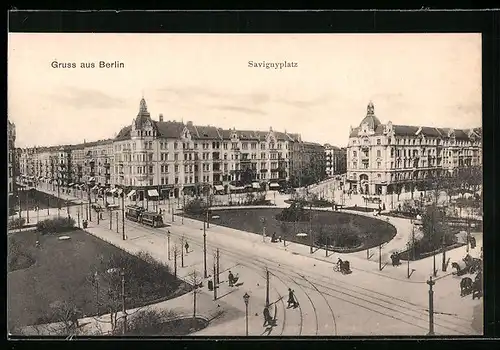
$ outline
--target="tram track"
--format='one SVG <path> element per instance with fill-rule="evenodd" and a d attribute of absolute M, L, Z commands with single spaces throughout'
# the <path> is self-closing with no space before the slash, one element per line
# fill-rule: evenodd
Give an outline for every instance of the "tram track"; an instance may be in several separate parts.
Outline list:
<path fill-rule="evenodd" d="M 377 292 L 367 288 L 356 286 L 343 282 L 335 281 L 336 284 L 342 284 L 342 290 L 337 289 L 335 285 L 331 280 L 331 276 L 326 276 L 315 272 L 307 271 L 309 278 L 306 283 L 312 284 L 312 288 L 306 285 L 301 285 L 300 288 L 308 288 L 315 291 L 325 299 L 325 295 L 371 311 L 376 313 L 411 325 L 415 327 L 424 329 L 423 327 L 419 327 L 413 322 L 401 318 L 412 318 L 422 321 L 427 319 L 426 310 L 424 306 L 409 302 L 399 298 Z M 255 269 L 256 263 L 260 266 L 268 268 L 283 274 L 292 279 L 300 268 L 296 266 L 290 266 L 262 257 L 248 258 L 233 249 L 222 248 L 218 245 L 207 242 L 207 247 L 216 247 L 228 257 L 230 257 L 241 264 L 244 260 L 246 268 Z M 462 326 L 449 320 L 445 320 L 441 317 L 435 314 L 435 325 L 462 334 L 469 334 L 450 327 L 454 326 L 462 328 Z M 149 228 L 139 224 L 127 222 L 126 226 L 140 229 L 159 237 L 165 237 L 164 230 Z M 194 244 L 203 247 L 203 241 L 196 237 L 189 236 L 189 240 Z M 390 313 L 383 312 L 372 307 L 369 307 L 376 304 L 386 312 L 389 308 Z M 185 235 L 181 233 L 170 233 L 174 236 L 180 237 Z M 396 301 L 401 304 L 393 307 L 386 308 L 389 304 L 393 306 Z M 353 287 L 367 292 L 364 293 L 349 287 Z M 173 227 L 181 228 L 184 226 L 175 225 Z M 417 315 L 412 315 L 407 312 L 417 313 Z M 403 307 L 404 311 L 396 310 Z M 322 292 L 319 288 L 327 290 Z M 183 227 L 189 230 L 188 226 Z M 330 281 L 325 281 L 326 277 Z M 334 323 L 336 329 L 336 320 Z M 295 284 L 299 285 L 296 280 Z M 365 303 L 369 305 L 361 305 Z"/>

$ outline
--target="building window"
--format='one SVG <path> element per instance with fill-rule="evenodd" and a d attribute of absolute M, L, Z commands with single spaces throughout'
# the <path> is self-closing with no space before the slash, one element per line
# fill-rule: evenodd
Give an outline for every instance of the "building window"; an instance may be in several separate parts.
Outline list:
<path fill-rule="evenodd" d="M 377 162 L 377 168 L 380 168 L 381 166 L 381 162 Z"/>
<path fill-rule="evenodd" d="M 377 139 L 377 145 L 380 145 L 381 144 L 381 140 L 379 139 Z"/>
<path fill-rule="evenodd" d="M 379 150 L 377 150 L 377 157 L 381 157 L 381 151 Z"/>
<path fill-rule="evenodd" d="M 357 152 L 355 151 L 353 151 L 353 157 L 357 157 Z"/>

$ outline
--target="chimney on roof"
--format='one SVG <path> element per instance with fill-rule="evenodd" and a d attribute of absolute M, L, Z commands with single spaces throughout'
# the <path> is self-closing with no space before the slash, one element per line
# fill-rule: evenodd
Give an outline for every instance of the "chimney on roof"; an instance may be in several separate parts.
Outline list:
<path fill-rule="evenodd" d="M 162 122 L 164 121 L 163 116 L 164 115 L 160 113 L 159 116 L 159 121 Z"/>
<path fill-rule="evenodd" d="M 187 124 L 188 127 L 193 127 L 193 122 L 192 121 L 188 121 Z"/>

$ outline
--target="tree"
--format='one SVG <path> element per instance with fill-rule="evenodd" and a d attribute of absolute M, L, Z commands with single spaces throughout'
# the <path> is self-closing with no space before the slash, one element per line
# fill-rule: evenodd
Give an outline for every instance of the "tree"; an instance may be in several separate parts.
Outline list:
<path fill-rule="evenodd" d="M 114 334 L 120 332 L 124 322 L 126 321 L 127 315 L 121 313 L 124 309 L 131 309 L 135 307 L 139 304 L 146 304 L 154 301 L 165 295 L 173 292 L 178 286 L 180 282 L 171 276 L 169 267 L 153 258 L 150 254 L 144 252 L 140 252 L 135 256 L 120 253 L 111 255 L 108 259 L 101 258 L 92 271 L 97 272 L 100 284 L 98 298 L 103 311 L 110 314 L 111 333 Z M 170 283 L 165 284 L 165 281 L 170 281 Z"/>
<path fill-rule="evenodd" d="M 423 215 L 422 220 L 422 231 L 424 236 L 423 238 L 430 248 L 434 250 L 441 246 L 443 243 L 443 238 L 446 245 L 455 242 L 455 237 L 453 233 L 448 226 L 445 221 L 445 213 L 441 210 L 434 204 L 427 207 Z"/>
<path fill-rule="evenodd" d="M 400 196 L 401 192 L 402 194 L 403 184 L 399 183 L 396 183 L 394 187 L 394 191 L 397 195 L 397 199 L 399 202 Z"/>
<path fill-rule="evenodd" d="M 196 270 L 194 270 L 188 275 L 188 280 L 192 287 L 193 297 L 193 328 L 197 327 L 196 326 L 196 310 L 197 292 L 198 288 L 202 287 L 202 276 L 198 274 Z"/>

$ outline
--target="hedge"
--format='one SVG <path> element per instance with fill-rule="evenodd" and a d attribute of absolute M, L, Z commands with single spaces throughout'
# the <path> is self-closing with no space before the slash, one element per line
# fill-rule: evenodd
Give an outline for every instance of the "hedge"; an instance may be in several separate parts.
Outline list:
<path fill-rule="evenodd" d="M 17 217 L 10 220 L 9 220 L 8 224 L 8 228 L 11 229 L 23 228 L 26 222 L 25 218 L 21 217 L 22 218 Z"/>
<path fill-rule="evenodd" d="M 64 232 L 71 230 L 75 227 L 75 220 L 72 218 L 66 218 L 68 217 L 62 218 L 56 218 L 48 219 L 41 221 L 37 224 L 37 230 L 43 234 L 57 233 Z"/>

